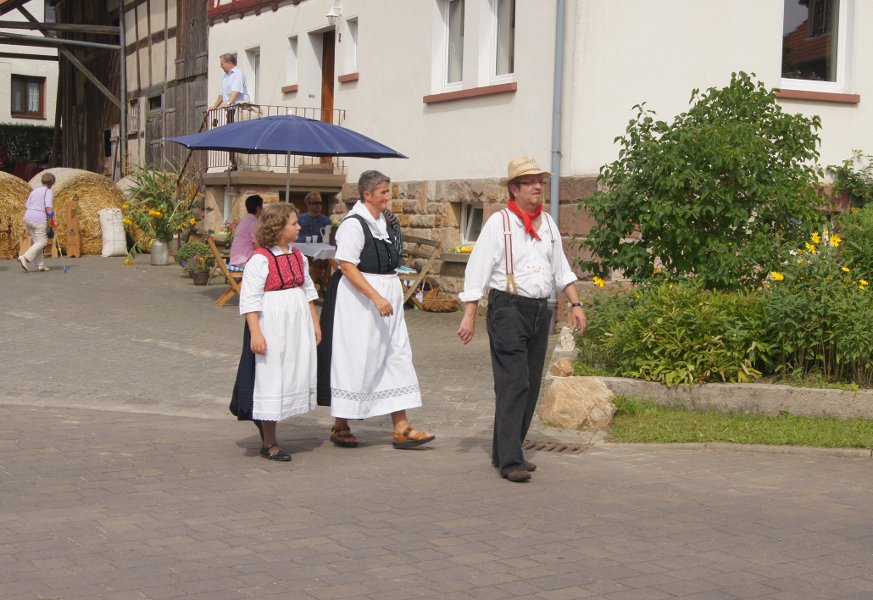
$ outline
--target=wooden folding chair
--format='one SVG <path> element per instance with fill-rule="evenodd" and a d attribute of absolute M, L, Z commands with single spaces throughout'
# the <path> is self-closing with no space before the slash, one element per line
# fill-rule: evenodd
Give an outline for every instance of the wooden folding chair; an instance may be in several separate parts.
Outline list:
<path fill-rule="evenodd" d="M 210 234 L 207 238 L 207 242 L 214 256 L 216 264 L 223 274 L 229 285 L 229 289 L 220 297 L 214 303 L 220 307 L 222 306 L 235 295 L 239 295 L 241 290 L 240 284 L 241 284 L 243 273 L 230 271 L 215 242 Z"/>
<path fill-rule="evenodd" d="M 407 266 L 415 268 L 418 272 L 412 278 L 408 275 L 399 275 L 404 291 L 404 303 L 411 299 L 416 306 L 423 308 L 421 301 L 414 295 L 421 284 L 426 281 L 440 252 L 441 245 L 439 241 L 415 236 L 403 235 L 404 249 L 404 261 Z M 424 261 L 420 267 L 416 263 Z"/>

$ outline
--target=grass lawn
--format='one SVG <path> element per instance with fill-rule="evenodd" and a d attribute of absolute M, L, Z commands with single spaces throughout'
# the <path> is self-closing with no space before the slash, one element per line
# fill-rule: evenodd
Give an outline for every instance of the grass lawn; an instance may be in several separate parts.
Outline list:
<path fill-rule="evenodd" d="M 726 442 L 744 444 L 790 445 L 836 448 L 873 448 L 873 420 L 859 419 L 844 420 L 826 417 L 802 417 L 783 413 L 775 416 L 720 412 L 693 412 L 678 408 L 665 407 L 623 396 L 616 396 L 614 400 L 617 408 L 609 434 L 609 441 L 631 443 L 714 442 Z"/>

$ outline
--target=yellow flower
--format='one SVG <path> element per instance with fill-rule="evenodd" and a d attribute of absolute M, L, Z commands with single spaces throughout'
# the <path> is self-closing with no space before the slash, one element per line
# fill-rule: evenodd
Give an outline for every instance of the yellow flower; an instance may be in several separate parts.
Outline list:
<path fill-rule="evenodd" d="M 778 272 L 774 271 L 770 273 L 770 274 L 773 279 L 777 281 L 781 281 L 784 279 L 784 275 Z"/>
<path fill-rule="evenodd" d="M 162 217 L 162 213 L 156 210 L 152 209 L 150 209 L 148 214 L 153 217 L 157 218 L 161 218 Z"/>
<path fill-rule="evenodd" d="M 866 286 L 868 285 L 868 281 L 863 279 L 860 279 L 859 282 L 861 286 Z"/>
<path fill-rule="evenodd" d="M 850 270 L 849 268 L 844 266 L 845 267 L 841 267 L 841 269 L 842 271 L 847 273 L 851 271 Z"/>
<path fill-rule="evenodd" d="M 823 235 L 827 236 L 829 235 L 829 231 L 826 227 L 824 230 L 823 228 Z"/>
<path fill-rule="evenodd" d="M 818 232 L 813 232 L 810 237 L 811 241 L 815 244 L 819 244 L 821 240 L 820 236 L 819 236 Z"/>
<path fill-rule="evenodd" d="M 597 286 L 601 288 L 605 286 L 605 281 L 599 277 L 595 276 L 593 279 L 593 283 Z"/>
<path fill-rule="evenodd" d="M 130 258 L 126 258 L 124 261 L 125 266 L 126 265 L 130 265 L 132 264 L 132 260 Z"/>
<path fill-rule="evenodd" d="M 132 222 L 131 220 L 127 218 L 123 218 L 122 221 L 124 224 L 128 224 L 128 225 L 132 224 Z"/>
<path fill-rule="evenodd" d="M 126 210 L 129 209 L 129 204 L 126 203 L 122 205 L 122 209 Z"/>
<path fill-rule="evenodd" d="M 807 242 L 805 246 L 808 252 L 812 254 L 816 253 L 816 246 Z"/>
<path fill-rule="evenodd" d="M 191 225 L 195 225 L 196 223 L 196 219 L 192 217 L 189 220 L 189 222 Z"/>
<path fill-rule="evenodd" d="M 837 235 L 833 235 L 830 239 L 830 242 L 831 246 L 835 247 L 839 247 L 839 246 L 841 242 L 841 237 Z"/>

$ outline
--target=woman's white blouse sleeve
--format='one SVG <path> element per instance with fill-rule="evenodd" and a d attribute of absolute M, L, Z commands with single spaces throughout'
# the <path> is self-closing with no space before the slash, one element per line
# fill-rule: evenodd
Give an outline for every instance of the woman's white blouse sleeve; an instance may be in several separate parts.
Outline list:
<path fill-rule="evenodd" d="M 310 276 L 309 264 L 308 263 L 308 258 L 300 253 L 303 258 L 303 266 L 304 280 L 303 289 L 305 293 L 307 301 L 315 301 L 318 297 L 318 293 Z"/>
<path fill-rule="evenodd" d="M 265 285 L 269 270 L 267 258 L 259 254 L 254 254 L 247 262 L 244 271 L 241 286 L 240 299 L 239 304 L 240 314 L 244 315 L 251 312 L 261 312 Z"/>
<path fill-rule="evenodd" d="M 359 264 L 360 260 L 360 256 L 364 246 L 365 238 L 362 225 L 358 219 L 354 218 L 346 218 L 341 224 L 337 231 L 336 239 L 337 247 L 335 258 L 338 261 L 348 262 L 355 265 Z"/>

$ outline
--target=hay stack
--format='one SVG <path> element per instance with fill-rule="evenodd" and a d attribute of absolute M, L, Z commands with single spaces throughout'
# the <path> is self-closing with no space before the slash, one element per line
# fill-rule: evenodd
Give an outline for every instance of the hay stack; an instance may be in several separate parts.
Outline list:
<path fill-rule="evenodd" d="M 54 168 L 47 170 L 56 177 L 56 182 L 52 189 L 55 212 L 59 221 L 58 235 L 62 248 L 66 243 L 66 233 L 64 229 L 65 206 L 77 194 L 79 202 L 79 220 L 82 255 L 99 255 L 102 251 L 102 234 L 98 211 L 105 208 L 120 208 L 123 202 L 123 194 L 109 178 L 88 171 L 65 168 Z M 45 170 L 31 179 L 30 186 L 34 188 L 41 186 L 40 179 Z"/>
<path fill-rule="evenodd" d="M 12 223 L 13 248 L 17 248 L 18 242 L 25 230 L 23 220 L 25 204 L 31 190 L 25 181 L 13 175 L 0 171 L 0 226 L 5 229 L 8 221 L 11 217 Z"/>

